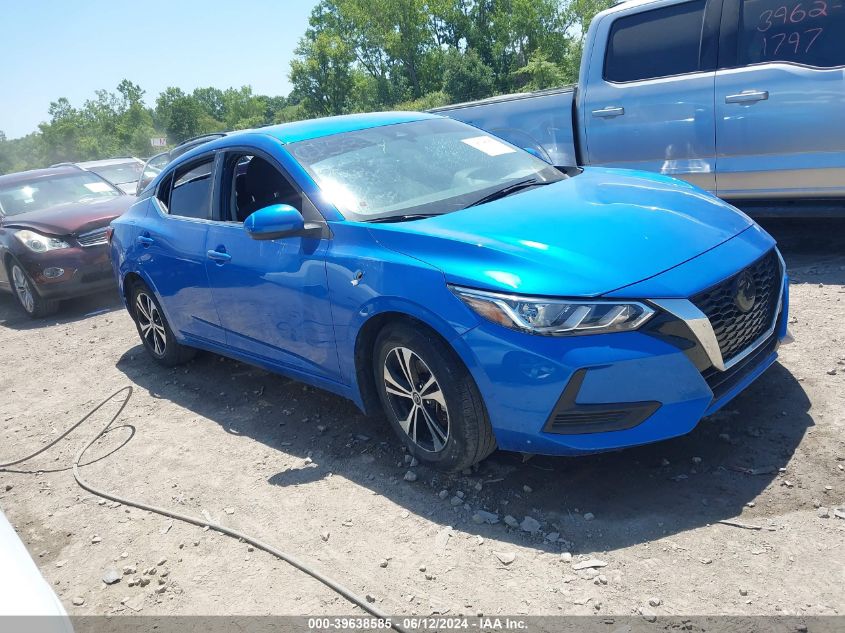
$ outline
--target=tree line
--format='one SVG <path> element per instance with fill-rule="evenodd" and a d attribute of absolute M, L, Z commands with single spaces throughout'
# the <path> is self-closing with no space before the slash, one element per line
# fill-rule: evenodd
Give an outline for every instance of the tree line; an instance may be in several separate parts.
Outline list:
<path fill-rule="evenodd" d="M 585 32 L 594 15 L 611 4 L 613 0 L 320 0 L 311 13 L 308 27 L 298 44 L 288 72 L 292 87 L 288 96 L 255 95 L 251 88 L 198 88 L 189 93 L 171 86 L 157 96 L 152 107 L 145 104 L 143 88 L 125 79 L 113 91 L 99 90 L 78 108 L 62 97 L 49 105 L 50 120 L 38 126 L 38 130 L 20 139 L 7 139 L 0 130 L 0 174 L 49 165 L 56 162 L 89 160 L 123 155 L 150 156 L 150 137 L 165 136 L 171 144 L 208 132 L 250 128 L 320 116 L 391 109 L 418 110 L 510 92 L 543 89 L 576 81 Z"/>

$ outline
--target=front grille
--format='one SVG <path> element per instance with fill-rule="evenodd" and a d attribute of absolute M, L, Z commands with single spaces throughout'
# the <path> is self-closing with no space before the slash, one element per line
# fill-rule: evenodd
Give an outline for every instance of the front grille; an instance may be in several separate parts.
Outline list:
<path fill-rule="evenodd" d="M 107 233 L 108 227 L 103 227 L 79 235 L 77 239 L 80 245 L 84 247 L 88 247 L 105 244 L 107 243 Z"/>
<path fill-rule="evenodd" d="M 773 332 L 763 344 L 752 353 L 725 371 L 720 371 L 712 367 L 704 372 L 703 375 L 714 396 L 714 402 L 721 398 L 744 378 L 755 367 L 777 349 L 777 332 Z"/>
<path fill-rule="evenodd" d="M 770 252 L 742 271 L 693 297 L 692 301 L 709 319 L 719 344 L 725 364 L 745 350 L 765 333 L 772 325 L 778 305 L 782 274 L 780 263 L 776 252 L 773 248 Z M 746 271 L 753 280 L 755 291 L 754 303 L 747 312 L 743 312 L 737 304 L 737 281 Z"/>

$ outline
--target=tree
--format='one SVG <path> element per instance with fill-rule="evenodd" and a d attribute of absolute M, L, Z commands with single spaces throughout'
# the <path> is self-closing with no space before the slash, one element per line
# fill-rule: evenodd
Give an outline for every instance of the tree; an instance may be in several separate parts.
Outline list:
<path fill-rule="evenodd" d="M 299 58 L 292 61 L 289 78 L 294 87 L 294 91 L 301 95 L 303 108 L 311 116 L 337 115 L 348 111 L 350 107 L 350 96 L 353 86 L 351 67 L 353 56 L 352 52 L 339 36 L 324 32 L 319 32 L 310 37 L 303 37 L 295 51 Z"/>
<path fill-rule="evenodd" d="M 161 128 L 165 130 L 170 143 L 177 143 L 211 130 L 204 129 L 201 120 L 203 112 L 199 102 L 176 87 L 168 87 L 159 96 L 156 101 L 156 121 Z"/>
<path fill-rule="evenodd" d="M 513 73 L 525 80 L 524 88 L 530 90 L 540 90 L 559 86 L 565 83 L 565 74 L 562 67 L 554 63 L 549 61 L 547 55 L 541 51 L 535 51 L 530 57 L 528 63 Z"/>
<path fill-rule="evenodd" d="M 452 102 L 467 101 L 487 97 L 493 94 L 494 84 L 493 71 L 482 61 L 480 56 L 473 50 L 461 53 L 453 49 L 446 55 L 445 60 L 443 78 L 443 90 Z"/>

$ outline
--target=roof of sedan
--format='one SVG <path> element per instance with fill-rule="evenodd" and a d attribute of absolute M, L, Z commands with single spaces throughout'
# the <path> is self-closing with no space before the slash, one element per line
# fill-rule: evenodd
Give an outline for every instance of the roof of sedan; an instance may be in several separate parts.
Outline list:
<path fill-rule="evenodd" d="M 284 143 L 290 143 L 322 137 L 340 133 L 353 131 L 426 119 L 437 118 L 437 115 L 415 112 L 406 112 L 386 112 L 353 114 L 299 121 L 262 128 L 253 131 L 264 133 L 276 138 Z"/>
<path fill-rule="evenodd" d="M 31 170 L 3 175 L 0 176 L 0 186 L 13 186 L 20 183 L 29 182 L 42 178 L 73 173 L 80 173 L 79 167 L 70 165 L 64 166 Z"/>
<path fill-rule="evenodd" d="M 129 163 L 138 163 L 143 164 L 143 161 L 135 157 L 126 156 L 128 157 L 116 157 L 107 159 L 86 161 L 77 163 L 78 166 L 86 168 L 119 165 Z"/>

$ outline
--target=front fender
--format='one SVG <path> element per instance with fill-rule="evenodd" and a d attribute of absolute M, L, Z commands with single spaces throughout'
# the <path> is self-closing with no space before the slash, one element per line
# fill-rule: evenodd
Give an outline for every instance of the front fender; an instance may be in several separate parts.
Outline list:
<path fill-rule="evenodd" d="M 341 379 L 348 385 L 356 403 L 363 408 L 362 386 L 358 382 L 356 360 L 356 347 L 360 334 L 374 324 L 373 320 L 388 314 L 413 318 L 427 325 L 447 341 L 453 341 L 478 324 L 478 318 L 448 289 L 443 273 L 429 264 L 382 246 L 374 239 L 365 226 L 357 223 L 340 222 L 330 224 L 334 237 L 327 253 L 327 281 L 332 300 L 332 309 Z"/>

